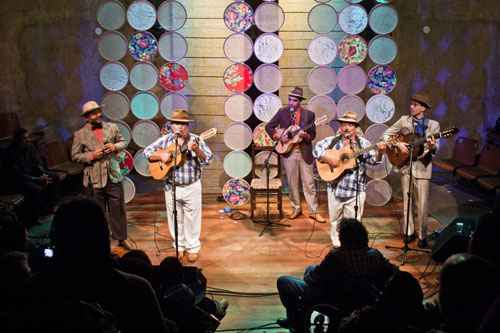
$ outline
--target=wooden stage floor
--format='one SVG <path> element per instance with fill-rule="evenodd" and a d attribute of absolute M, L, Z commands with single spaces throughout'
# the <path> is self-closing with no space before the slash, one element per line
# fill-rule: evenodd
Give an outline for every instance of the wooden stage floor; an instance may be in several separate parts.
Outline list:
<path fill-rule="evenodd" d="M 208 287 L 219 288 L 235 291 L 257 293 L 276 293 L 276 279 L 281 275 L 292 275 L 301 277 L 306 266 L 320 262 L 331 246 L 329 235 L 330 223 L 318 224 L 304 216 L 290 221 L 285 218 L 280 222 L 289 223 L 290 227 L 270 229 L 260 236 L 263 226 L 248 219 L 234 220 L 226 216 L 222 220 L 218 211 L 227 205 L 223 202 L 218 202 L 216 196 L 206 195 L 203 200 L 202 248 L 197 265 L 202 268 L 208 280 Z M 154 264 L 158 264 L 165 256 L 175 255 L 165 221 L 164 202 L 163 192 L 155 192 L 136 196 L 127 206 L 130 239 L 141 249 L 147 252 Z M 370 244 L 381 251 L 393 264 L 400 265 L 402 251 L 385 249 L 386 245 L 403 246 L 399 231 L 399 223 L 402 213 L 402 202 L 394 200 L 384 207 L 374 207 L 366 206 L 363 222 L 370 233 Z M 226 297 L 230 304 L 227 315 L 219 329 L 248 328 L 273 323 L 284 314 L 278 295 L 263 297 Z M 407 262 L 401 269 L 412 273 L 420 282 L 426 296 L 432 296 L 437 290 L 437 279 L 440 267 L 431 260 L 429 254 L 414 252 L 409 252 Z M 320 212 L 327 218 L 326 195 L 320 196 Z M 257 214 L 262 218 L 266 204 L 262 202 L 257 205 Z M 285 217 L 291 210 L 291 205 L 285 195 L 284 200 Z M 439 223 L 431 217 L 430 232 L 439 227 Z M 287 332 L 283 329 L 263 329 L 256 332 Z M 249 206 L 241 209 L 242 213 L 249 215 Z M 417 246 L 414 242 L 409 246 Z"/>

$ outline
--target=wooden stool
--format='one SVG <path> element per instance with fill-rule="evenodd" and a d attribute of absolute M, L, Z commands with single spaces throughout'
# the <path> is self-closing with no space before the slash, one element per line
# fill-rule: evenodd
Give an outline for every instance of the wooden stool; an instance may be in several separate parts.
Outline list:
<path fill-rule="evenodd" d="M 283 218 L 282 199 L 282 186 L 281 179 L 277 178 L 269 179 L 269 190 L 270 204 L 276 204 L 279 214 L 281 220 Z M 257 196 L 266 196 L 267 191 L 266 186 L 266 179 L 254 178 L 251 182 L 251 218 L 253 221 L 257 200 Z M 271 197 L 274 197 L 275 201 L 271 201 Z"/>

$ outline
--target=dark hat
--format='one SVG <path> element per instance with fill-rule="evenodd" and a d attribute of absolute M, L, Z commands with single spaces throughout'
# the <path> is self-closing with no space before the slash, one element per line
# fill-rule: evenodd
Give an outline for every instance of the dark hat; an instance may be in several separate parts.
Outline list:
<path fill-rule="evenodd" d="M 301 99 L 299 100 L 304 100 L 305 98 L 303 96 L 303 89 L 300 87 L 294 87 L 290 93 L 289 92 L 289 96 L 291 96 Z"/>
<path fill-rule="evenodd" d="M 85 116 L 97 110 L 99 110 L 105 105 L 100 105 L 95 101 L 92 100 L 87 102 L 82 106 L 82 110 L 80 116 Z"/>
<path fill-rule="evenodd" d="M 187 110 L 181 109 L 177 109 L 173 111 L 171 116 L 166 118 L 169 120 L 169 121 L 179 123 L 189 123 L 195 121 L 192 119 L 190 119 L 189 112 L 188 114 Z"/>
<path fill-rule="evenodd" d="M 424 93 L 417 93 L 412 96 L 411 100 L 415 101 L 419 103 L 427 108 L 432 108 L 432 104 L 428 95 Z"/>
<path fill-rule="evenodd" d="M 337 119 L 338 122 L 351 123 L 355 123 L 353 124 L 359 125 L 357 118 L 357 114 L 355 112 L 351 111 L 347 111 L 344 115 Z"/>

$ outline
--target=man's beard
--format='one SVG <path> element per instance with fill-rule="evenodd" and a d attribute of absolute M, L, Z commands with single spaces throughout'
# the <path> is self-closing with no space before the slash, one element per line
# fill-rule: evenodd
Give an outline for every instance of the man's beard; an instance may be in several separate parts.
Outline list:
<path fill-rule="evenodd" d="M 100 119 L 94 119 L 89 121 L 90 125 L 94 128 L 98 128 L 102 127 L 102 119 L 98 118 Z"/>

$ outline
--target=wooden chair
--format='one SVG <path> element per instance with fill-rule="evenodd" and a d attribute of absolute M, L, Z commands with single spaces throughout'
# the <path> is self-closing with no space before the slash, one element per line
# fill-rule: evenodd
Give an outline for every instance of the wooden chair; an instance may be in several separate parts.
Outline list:
<path fill-rule="evenodd" d="M 470 166 L 474 166 L 476 162 L 476 157 L 478 150 L 479 143 L 477 140 L 463 137 L 458 137 L 455 144 L 452 156 L 450 159 L 440 160 L 437 159 L 433 161 L 433 165 L 434 165 L 441 169 L 451 172 L 455 174 L 457 169 L 461 167 Z"/>

